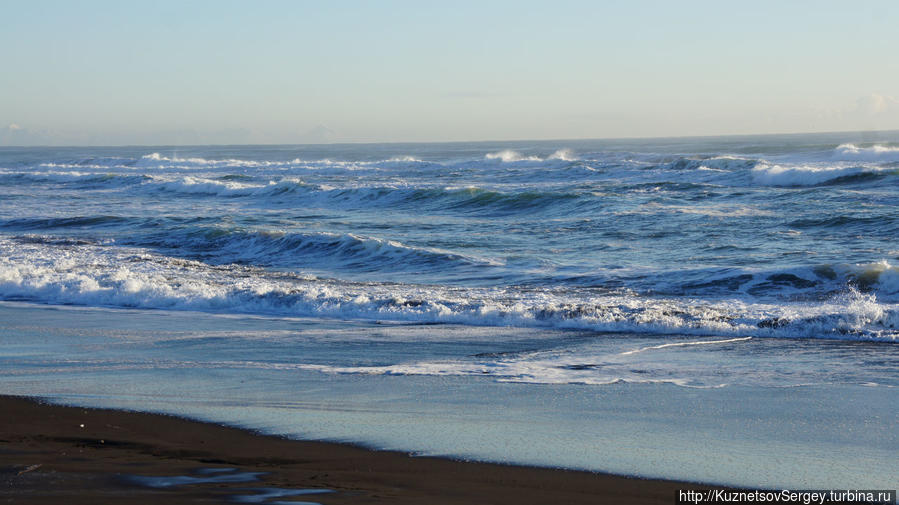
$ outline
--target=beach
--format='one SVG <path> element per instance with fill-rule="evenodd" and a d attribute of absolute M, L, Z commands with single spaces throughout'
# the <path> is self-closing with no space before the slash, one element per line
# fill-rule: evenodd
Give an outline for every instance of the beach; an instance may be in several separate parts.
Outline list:
<path fill-rule="evenodd" d="M 468 462 L 441 458 L 413 457 L 401 452 L 375 451 L 343 444 L 299 441 L 170 416 L 112 410 L 49 405 L 29 398 L 2 396 L 0 404 L 4 419 L 0 427 L 0 466 L 4 503 L 168 503 L 218 503 L 240 496 L 259 494 L 249 489 L 276 488 L 287 490 L 331 490 L 322 494 L 300 495 L 304 500 L 330 504 L 392 503 L 397 504 L 486 504 L 605 503 L 632 504 L 672 503 L 676 490 L 689 487 L 679 482 L 620 477 L 607 474 Z M 246 481 L 174 484 L 166 487 L 152 487 L 133 477 L 221 476 L 229 471 L 257 474 Z M 210 473 L 208 469 L 226 469 L 223 473 Z"/>

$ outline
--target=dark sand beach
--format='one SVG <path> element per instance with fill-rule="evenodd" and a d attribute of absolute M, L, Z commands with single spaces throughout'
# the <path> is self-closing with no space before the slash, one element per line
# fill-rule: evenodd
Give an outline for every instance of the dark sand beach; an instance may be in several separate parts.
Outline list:
<path fill-rule="evenodd" d="M 403 453 L 371 450 L 343 444 L 293 440 L 261 435 L 245 430 L 155 414 L 51 405 L 30 398 L 2 396 L 0 400 L 3 421 L 0 425 L 0 469 L 3 503 L 213 503 L 232 502 L 255 503 L 311 502 L 324 504 L 522 504 L 673 503 L 675 492 L 683 483 L 632 478 L 585 472 L 467 462 L 425 457 L 412 457 Z M 309 494 L 281 494 L 281 490 L 310 490 Z M 165 481 L 152 477 L 175 477 Z"/>

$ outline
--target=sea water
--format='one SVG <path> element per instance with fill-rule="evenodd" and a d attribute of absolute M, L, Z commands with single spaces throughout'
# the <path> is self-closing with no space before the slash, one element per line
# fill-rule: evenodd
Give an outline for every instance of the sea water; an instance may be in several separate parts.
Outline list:
<path fill-rule="evenodd" d="M 687 139 L 303 146 L 0 148 L 0 382 L 5 393 L 38 395 L 69 403 L 170 412 L 299 437 L 338 440 L 426 454 L 753 486 L 896 488 L 899 404 L 899 132 Z"/>

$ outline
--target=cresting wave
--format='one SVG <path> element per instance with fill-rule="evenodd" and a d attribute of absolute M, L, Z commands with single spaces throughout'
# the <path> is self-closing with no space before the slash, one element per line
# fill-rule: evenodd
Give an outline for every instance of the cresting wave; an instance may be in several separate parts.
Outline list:
<path fill-rule="evenodd" d="M 885 260 L 879 262 L 858 264 L 822 264 L 811 266 L 764 270 L 756 269 L 702 269 L 665 272 L 649 277 L 650 286 L 654 292 L 672 295 L 707 296 L 744 296 L 756 299 L 777 300 L 786 298 L 791 299 L 816 300 L 831 297 L 849 287 L 874 294 L 883 301 L 899 302 L 899 269 Z"/>
<path fill-rule="evenodd" d="M 759 163 L 752 171 L 753 180 L 758 184 L 772 186 L 814 186 L 823 184 L 861 182 L 867 180 L 879 178 L 884 175 L 899 173 L 899 169 L 895 167 L 867 166 L 840 164 L 825 164 L 783 165 L 763 163 Z"/>
<path fill-rule="evenodd" d="M 263 184 L 237 181 L 232 179 L 220 178 L 214 179 L 188 176 L 179 178 L 171 178 L 153 177 L 142 185 L 141 189 L 152 191 L 161 191 L 193 195 L 203 195 L 233 197 L 264 197 L 275 196 L 305 190 L 317 190 L 328 189 L 324 186 L 307 184 L 298 178 L 286 177 L 276 181 L 269 181 Z"/>
<path fill-rule="evenodd" d="M 554 152 L 545 158 L 535 155 L 524 155 L 517 151 L 508 149 L 503 151 L 489 153 L 485 155 L 485 159 L 490 160 L 495 160 L 508 163 L 515 162 L 536 162 L 557 160 L 562 161 L 577 161 L 579 158 L 569 149 L 560 149 Z"/>
<path fill-rule="evenodd" d="M 192 255 L 217 264 L 236 263 L 266 266 L 306 268 L 342 266 L 357 272 L 390 271 L 416 269 L 431 269 L 435 270 L 500 266 L 499 261 L 432 248 L 411 246 L 395 241 L 357 235 L 320 232 L 294 233 L 221 228 L 200 226 L 149 235 L 121 242 L 125 244 L 173 250 L 180 255 Z"/>
<path fill-rule="evenodd" d="M 181 169 L 196 170 L 233 169 L 237 168 L 246 169 L 294 169 L 326 172 L 332 169 L 339 171 L 349 171 L 366 170 L 377 171 L 383 168 L 388 169 L 406 166 L 414 166 L 420 168 L 425 168 L 437 164 L 421 160 L 412 156 L 395 156 L 380 160 L 340 160 L 324 159 L 312 160 L 297 158 L 281 161 L 225 158 L 226 159 L 209 159 L 198 157 L 181 157 L 175 154 L 166 157 L 157 152 L 142 156 L 132 164 L 133 168 L 158 169 Z"/>
<path fill-rule="evenodd" d="M 151 180 L 151 177 L 146 175 L 99 172 L 64 171 L 0 171 L 0 183 L 7 181 L 14 184 L 31 183 L 72 184 L 78 187 L 118 187 L 137 184 Z"/>
<path fill-rule="evenodd" d="M 899 162 L 899 147 L 894 147 L 875 144 L 869 147 L 860 147 L 850 143 L 842 144 L 835 149 L 834 154 L 834 158 L 853 161 L 880 162 Z"/>
<path fill-rule="evenodd" d="M 899 305 L 877 301 L 876 295 L 850 289 L 827 300 L 813 303 L 790 302 L 766 304 L 735 299 L 715 302 L 684 298 L 650 297 L 627 293 L 602 295 L 568 289 L 474 288 L 367 282 L 357 283 L 266 271 L 257 268 L 230 264 L 217 266 L 154 254 L 142 249 L 0 239 L 0 299 L 56 304 L 169 309 L 351 319 L 591 330 L 601 332 L 783 338 L 813 338 L 899 342 Z"/>

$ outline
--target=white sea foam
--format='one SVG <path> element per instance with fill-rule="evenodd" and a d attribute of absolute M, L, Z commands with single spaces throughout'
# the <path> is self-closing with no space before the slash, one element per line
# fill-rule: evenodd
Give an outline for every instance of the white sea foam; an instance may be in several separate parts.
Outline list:
<path fill-rule="evenodd" d="M 603 385 L 622 383 L 667 383 L 687 387 L 719 387 L 725 384 L 717 384 L 710 386 L 696 384 L 689 379 L 679 377 L 659 378 L 649 378 L 619 370 L 614 371 L 623 373 L 598 372 L 594 369 L 574 369 L 566 367 L 566 361 L 556 356 L 550 356 L 543 358 L 527 358 L 492 361 L 429 361 L 377 366 L 338 366 L 307 364 L 292 365 L 291 368 L 338 374 L 386 375 L 457 376 L 490 377 L 500 382 L 543 384 L 570 384 Z"/>
<path fill-rule="evenodd" d="M 197 166 L 201 167 L 216 166 L 244 166 L 248 167 L 263 166 L 271 164 L 271 162 L 262 162 L 250 160 L 230 159 L 208 159 L 197 157 L 184 158 L 176 155 L 167 156 L 161 155 L 158 151 L 150 154 L 142 156 L 136 165 L 141 166 L 168 166 L 172 165 L 183 166 Z"/>
<path fill-rule="evenodd" d="M 556 151 L 546 158 L 549 160 L 575 161 L 579 159 L 570 149 L 561 149 Z"/>
<path fill-rule="evenodd" d="M 159 177 L 155 177 L 146 184 L 151 185 L 156 189 L 180 193 L 193 194 L 221 195 L 224 196 L 228 195 L 237 196 L 254 194 L 266 186 L 230 181 L 216 180 L 198 177 L 191 177 L 186 177 L 175 179 Z"/>
<path fill-rule="evenodd" d="M 381 160 L 357 161 L 335 160 L 328 159 L 312 160 L 297 158 L 291 160 L 279 161 L 225 158 L 221 159 L 209 159 L 198 157 L 180 157 L 176 155 L 166 156 L 156 152 L 143 156 L 137 160 L 132 168 L 155 169 L 173 169 L 212 170 L 225 168 L 238 169 L 308 170 L 319 171 L 335 170 L 340 171 L 372 170 L 376 171 L 386 167 L 408 166 L 412 165 L 421 168 L 431 165 L 438 165 L 407 155 L 393 157 Z"/>
<path fill-rule="evenodd" d="M 543 161 L 539 156 L 525 156 L 518 152 L 513 150 L 504 150 L 498 152 L 486 154 L 485 158 L 491 160 L 498 160 L 504 162 L 536 161 Z"/>
<path fill-rule="evenodd" d="M 678 342 L 645 347 L 620 353 L 620 355 L 630 355 L 651 350 L 655 350 L 676 347 L 694 346 L 699 345 L 714 345 L 746 341 L 751 339 L 754 337 L 743 337 L 741 338 L 737 338 L 721 340 L 708 340 L 689 342 Z"/>
<path fill-rule="evenodd" d="M 895 147 L 879 145 L 875 145 L 868 147 L 860 147 L 850 143 L 839 145 L 834 151 L 833 157 L 840 160 L 872 162 L 899 162 L 899 147 Z"/>
<path fill-rule="evenodd" d="M 527 156 L 515 150 L 507 149 L 501 151 L 489 153 L 485 155 L 485 159 L 492 160 L 496 160 L 508 163 L 523 162 L 563 161 L 569 162 L 579 160 L 578 156 L 570 149 L 559 149 L 544 158 L 536 155 Z"/>
<path fill-rule="evenodd" d="M 672 298 L 652 298 L 626 294 L 599 296 L 566 291 L 501 288 L 471 288 L 369 283 L 359 284 L 269 273 L 237 265 L 214 267 L 198 262 L 165 257 L 137 249 L 83 245 L 68 246 L 0 239 L 0 299 L 20 299 L 52 303 L 215 311 L 374 320 L 388 320 L 477 325 L 583 329 L 596 331 L 728 336 L 799 337 L 896 341 L 899 322 L 899 306 L 878 301 L 874 294 L 851 290 L 824 303 L 761 304 L 738 300 L 711 302 Z"/>
<path fill-rule="evenodd" d="M 615 216 L 632 216 L 636 215 L 655 216 L 663 214 L 683 214 L 696 215 L 720 218 L 775 216 L 775 212 L 745 205 L 737 205 L 726 203 L 706 203 L 689 205 L 663 204 L 654 202 L 637 208 L 616 212 Z"/>

